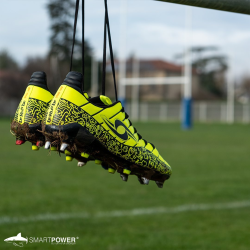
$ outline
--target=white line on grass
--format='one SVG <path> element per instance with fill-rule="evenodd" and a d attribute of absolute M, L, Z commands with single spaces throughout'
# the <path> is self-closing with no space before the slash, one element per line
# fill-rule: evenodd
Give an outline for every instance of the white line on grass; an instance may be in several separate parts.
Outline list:
<path fill-rule="evenodd" d="M 250 207 L 250 201 L 241 201 L 239 202 L 224 203 L 210 204 L 190 204 L 173 207 L 161 207 L 147 208 L 143 208 L 128 210 L 121 210 L 106 212 L 98 212 L 93 214 L 85 212 L 79 213 L 69 213 L 47 214 L 43 214 L 25 217 L 7 217 L 9 216 L 0 217 L 0 225 L 7 224 L 22 223 L 44 221 L 54 221 L 72 219 L 102 218 L 117 217 L 132 216 L 149 215 L 158 214 L 162 214 L 166 213 L 167 214 L 180 213 L 192 211 L 222 210 L 233 209 L 241 208 Z"/>

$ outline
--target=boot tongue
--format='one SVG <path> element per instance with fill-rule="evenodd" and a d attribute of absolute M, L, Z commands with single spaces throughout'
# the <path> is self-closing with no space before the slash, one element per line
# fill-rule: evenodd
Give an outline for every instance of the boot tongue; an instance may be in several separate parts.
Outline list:
<path fill-rule="evenodd" d="M 109 105 L 113 104 L 112 103 L 112 102 L 109 97 L 102 95 L 100 95 L 100 98 L 101 102 L 108 106 Z"/>
<path fill-rule="evenodd" d="M 47 85 L 47 80 L 45 72 L 39 71 L 37 71 L 33 73 L 30 80 L 28 85 L 33 85 L 38 86 L 47 90 L 48 90 Z"/>
<path fill-rule="evenodd" d="M 82 94 L 83 94 L 82 91 L 82 79 L 83 77 L 81 73 L 72 71 L 70 72 L 69 72 L 64 80 L 63 85 L 65 85 L 69 86 L 73 88 Z"/>

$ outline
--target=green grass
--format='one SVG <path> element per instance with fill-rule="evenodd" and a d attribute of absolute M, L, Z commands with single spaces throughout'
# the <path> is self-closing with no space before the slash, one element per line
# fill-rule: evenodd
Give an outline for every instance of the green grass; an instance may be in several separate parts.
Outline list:
<path fill-rule="evenodd" d="M 75 213 L 87 212 L 93 215 L 99 212 L 105 212 L 117 210 L 130 210 L 136 208 L 169 207 L 191 204 L 211 204 L 250 200 L 250 153 L 249 126 L 243 125 L 197 124 L 192 131 L 182 131 L 178 123 L 140 123 L 135 126 L 145 139 L 154 143 L 164 158 L 169 162 L 173 169 L 173 175 L 165 184 L 164 188 L 159 190 L 153 181 L 147 186 L 141 186 L 134 176 L 130 176 L 128 183 L 122 182 L 118 174 L 110 175 L 99 166 L 89 162 L 84 168 L 78 168 L 76 161 L 69 163 L 65 161 L 64 156 L 59 157 L 54 151 L 49 155 L 48 151 L 42 149 L 38 152 L 32 152 L 30 142 L 20 146 L 15 146 L 15 139 L 9 132 L 9 120 L 0 120 L 1 141 L 0 146 L 1 165 L 0 172 L 0 217 L 26 217 L 40 214 Z M 26 244 L 23 249 L 46 249 L 129 250 L 141 249 L 146 250 L 159 249 L 182 250 L 249 250 L 250 244 L 250 207 L 227 210 L 191 211 L 187 212 L 166 214 L 157 214 L 111 218 L 102 218 L 92 217 L 50 221 L 28 222 L 23 222 L 12 224 L 0 224 L 0 249 L 16 249 L 12 244 L 8 244 L 2 240 L 20 232 L 26 237 L 78 236 L 77 244 L 72 246 L 68 245 L 53 245 L 46 243 Z"/>

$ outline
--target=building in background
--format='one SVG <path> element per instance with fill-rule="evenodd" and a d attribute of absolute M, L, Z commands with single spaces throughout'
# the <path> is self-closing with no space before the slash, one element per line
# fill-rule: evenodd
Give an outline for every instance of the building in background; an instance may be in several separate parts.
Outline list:
<path fill-rule="evenodd" d="M 174 63 L 159 59 L 139 59 L 138 64 L 139 62 L 139 77 L 143 78 L 150 77 L 178 77 L 183 76 L 183 66 Z M 183 89 L 183 85 L 179 84 L 174 85 L 140 85 L 140 100 L 147 101 L 162 101 L 166 100 L 173 101 L 180 101 L 182 98 Z M 193 68 L 192 73 L 192 95 L 195 100 L 214 100 L 219 99 L 217 96 L 207 90 L 208 89 L 203 88 L 200 82 L 200 77 L 195 68 Z M 107 95 L 112 97 L 114 96 L 113 83 L 112 72 L 110 62 L 107 68 L 108 75 L 107 80 Z M 129 58 L 126 62 L 126 77 L 129 78 L 133 77 L 133 58 Z M 119 62 L 115 60 L 116 77 L 118 84 L 119 89 Z M 126 86 L 126 98 L 131 99 L 132 86 Z M 223 83 L 221 88 L 224 88 Z"/>

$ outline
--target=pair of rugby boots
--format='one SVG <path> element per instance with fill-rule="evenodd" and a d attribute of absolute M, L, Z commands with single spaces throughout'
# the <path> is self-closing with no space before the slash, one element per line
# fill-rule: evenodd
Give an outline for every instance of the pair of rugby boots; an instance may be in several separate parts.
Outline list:
<path fill-rule="evenodd" d="M 45 145 L 45 149 L 65 153 L 67 161 L 72 161 L 74 158 L 78 160 L 78 166 L 84 166 L 89 160 L 93 160 L 111 173 L 119 172 L 122 180 L 127 181 L 129 175 L 136 175 L 141 184 L 148 184 L 150 180 L 155 181 L 158 187 L 162 188 L 164 181 L 170 177 L 172 171 L 170 166 L 162 157 L 153 144 L 144 140 L 134 127 L 129 119 L 127 114 L 119 101 L 113 103 L 107 96 L 102 95 L 90 98 L 88 94 L 81 89 L 82 83 L 82 73 L 70 71 L 67 75 L 64 81 L 54 96 L 52 95 L 47 86 L 46 74 L 43 72 L 34 72 L 31 77 L 30 81 L 23 97 L 17 109 L 14 119 L 11 124 L 11 131 L 16 137 L 16 145 L 20 145 L 27 141 L 32 142 L 32 150 L 37 150 Z"/>

